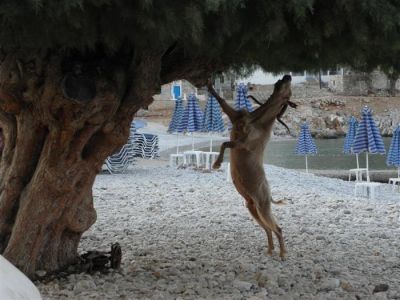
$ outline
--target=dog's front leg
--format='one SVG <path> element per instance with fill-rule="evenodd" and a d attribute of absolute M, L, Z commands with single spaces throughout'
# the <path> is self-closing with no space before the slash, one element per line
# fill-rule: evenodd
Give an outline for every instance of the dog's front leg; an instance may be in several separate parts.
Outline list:
<path fill-rule="evenodd" d="M 217 169 L 220 168 L 222 161 L 223 163 L 224 153 L 226 148 L 234 148 L 238 149 L 239 148 L 243 149 L 247 149 L 243 138 L 240 138 L 234 141 L 230 141 L 222 143 L 221 146 L 219 155 L 217 159 L 214 163 L 213 165 L 213 169 Z"/>
<path fill-rule="evenodd" d="M 229 141 L 221 144 L 220 152 L 217 159 L 214 163 L 213 165 L 213 169 L 219 169 L 221 165 L 222 161 L 223 163 L 224 153 L 226 148 L 233 148 L 236 146 L 236 142 L 230 141 Z"/>

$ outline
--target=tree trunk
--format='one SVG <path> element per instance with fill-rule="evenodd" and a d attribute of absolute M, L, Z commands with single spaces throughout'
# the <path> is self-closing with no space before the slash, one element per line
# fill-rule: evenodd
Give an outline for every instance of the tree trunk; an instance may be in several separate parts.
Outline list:
<path fill-rule="evenodd" d="M 388 75 L 388 82 L 389 88 L 388 86 L 389 95 L 395 97 L 396 95 L 396 83 L 399 77 L 399 74 L 394 72 L 395 73 L 391 73 L 393 74 Z"/>
<path fill-rule="evenodd" d="M 153 100 L 152 96 L 160 91 L 160 85 L 178 79 L 187 79 L 197 86 L 204 85 L 212 72 L 224 69 L 204 57 L 187 57 L 178 44 L 174 44 L 164 51 L 147 47 L 143 52 L 125 47 L 112 55 L 97 49 L 89 53 L 79 53 L 75 51 L 51 50 L 28 54 L 16 51 L 11 54 L 0 53 L 0 124 L 4 137 L 4 147 L 0 157 L 0 253 L 29 276 L 34 276 L 36 270 L 56 271 L 77 260 L 77 249 L 81 236 L 96 221 L 96 213 L 93 206 L 92 185 L 106 158 L 126 143 L 134 114 L 143 106 L 148 106 Z"/>
<path fill-rule="evenodd" d="M 96 213 L 93 206 L 92 189 L 96 174 L 100 171 L 105 158 L 123 145 L 128 138 L 130 125 L 134 114 L 143 104 L 150 104 L 159 84 L 160 64 L 161 56 L 147 54 L 137 55 L 127 67 L 113 63 L 107 64 L 107 72 L 98 69 L 86 71 L 82 65 L 76 73 L 65 71 L 65 57 L 61 58 L 57 55 L 49 56 L 42 62 L 21 62 L 15 55 L 6 57 L 1 64 L 0 79 L 0 126 L 3 130 L 5 146 L 1 156 L 0 175 L 0 253 L 31 278 L 37 270 L 55 271 L 76 261 L 78 244 L 82 235 L 96 220 Z"/>

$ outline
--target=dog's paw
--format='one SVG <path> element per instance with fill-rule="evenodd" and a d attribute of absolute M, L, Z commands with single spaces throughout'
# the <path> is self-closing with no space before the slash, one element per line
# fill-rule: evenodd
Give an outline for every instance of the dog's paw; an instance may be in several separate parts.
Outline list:
<path fill-rule="evenodd" d="M 221 167 L 221 163 L 217 161 L 213 164 L 212 168 L 213 166 L 213 169 L 219 169 Z"/>

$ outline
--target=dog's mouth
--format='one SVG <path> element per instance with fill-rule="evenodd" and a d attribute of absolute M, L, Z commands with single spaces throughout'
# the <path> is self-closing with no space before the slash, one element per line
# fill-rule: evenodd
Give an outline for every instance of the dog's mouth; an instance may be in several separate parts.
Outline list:
<path fill-rule="evenodd" d="M 290 106 L 292 108 L 296 109 L 298 105 L 295 103 L 289 100 L 289 97 L 287 101 L 288 102 L 286 102 L 288 106 Z"/>

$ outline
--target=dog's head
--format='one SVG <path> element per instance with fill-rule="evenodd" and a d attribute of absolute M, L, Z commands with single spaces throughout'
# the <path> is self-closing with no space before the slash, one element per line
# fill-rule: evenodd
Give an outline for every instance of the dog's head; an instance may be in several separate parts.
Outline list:
<path fill-rule="evenodd" d="M 277 81 L 274 86 L 274 93 L 278 94 L 284 99 L 288 102 L 290 98 L 292 93 L 291 92 L 291 81 L 292 79 L 290 75 L 284 75 L 283 78 Z"/>

